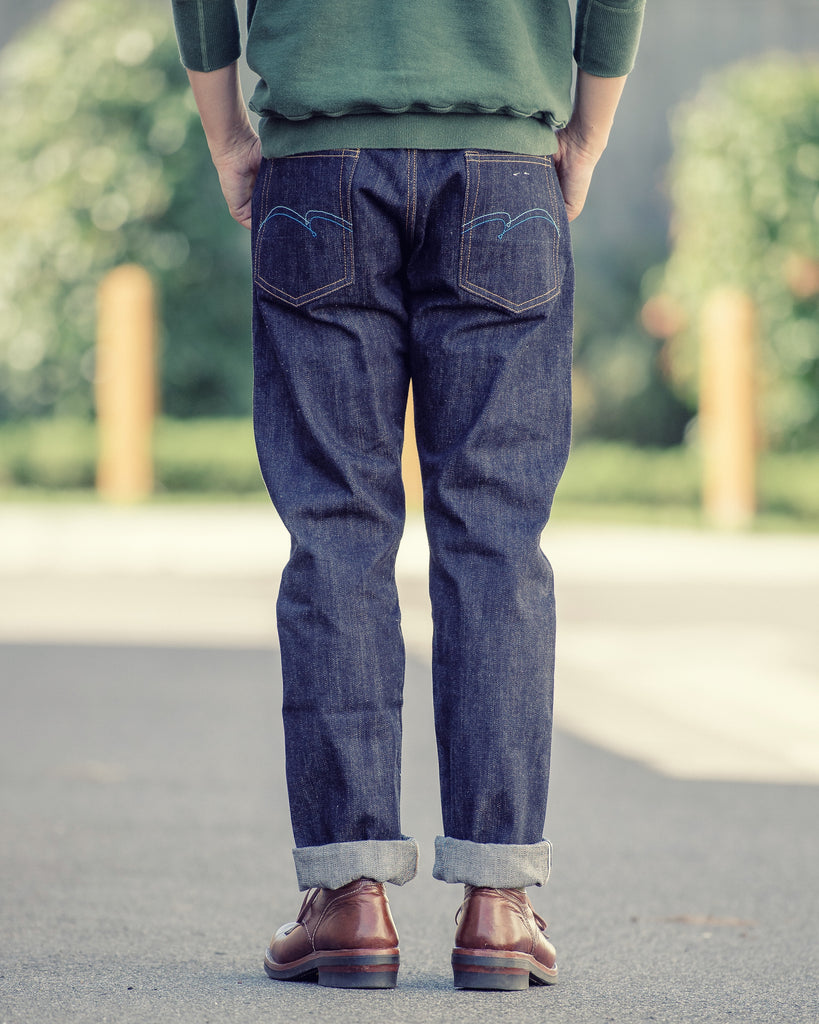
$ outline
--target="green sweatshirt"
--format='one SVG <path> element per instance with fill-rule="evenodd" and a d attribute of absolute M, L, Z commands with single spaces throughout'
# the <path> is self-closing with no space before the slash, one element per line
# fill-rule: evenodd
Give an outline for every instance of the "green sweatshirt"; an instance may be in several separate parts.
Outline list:
<path fill-rule="evenodd" d="M 565 125 L 571 112 L 572 28 L 569 0 L 248 0 L 247 61 L 260 78 L 250 105 L 261 117 L 259 129 L 265 157 L 336 148 L 490 149 L 535 154 L 555 152 L 554 130 Z M 627 74 L 633 67 L 646 0 L 577 0 L 573 53 L 579 67 L 596 76 L 613 77 Z M 241 51 L 236 0 L 172 0 L 182 63 L 191 70 L 211 71 L 236 61 Z"/>

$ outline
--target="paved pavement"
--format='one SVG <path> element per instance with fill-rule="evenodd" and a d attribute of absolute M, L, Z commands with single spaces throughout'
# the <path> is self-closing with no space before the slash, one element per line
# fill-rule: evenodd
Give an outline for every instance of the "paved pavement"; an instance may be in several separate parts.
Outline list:
<path fill-rule="evenodd" d="M 817 946 L 819 803 L 819 645 L 815 623 L 819 592 L 819 539 L 573 527 L 549 528 L 543 540 L 559 580 L 558 719 L 548 831 L 556 849 L 554 879 L 532 899 L 551 922 L 563 973 L 557 988 L 517 994 L 462 994 L 451 990 L 448 955 L 458 895 L 429 878 L 431 839 L 440 828 L 429 703 L 429 631 L 423 529 L 412 522 L 398 563 L 409 655 L 406 701 L 404 820 L 424 847 L 420 878 L 390 895 L 403 940 L 400 986 L 394 993 L 352 993 L 268 982 L 259 967 L 261 951 L 275 924 L 292 917 L 297 905 L 282 777 L 279 674 L 273 634 L 273 601 L 288 542 L 265 506 L 120 509 L 5 506 L 0 515 L 0 1022 L 359 1021 L 750 1022 L 811 1022 L 819 1019 Z"/>
<path fill-rule="evenodd" d="M 559 526 L 548 528 L 542 543 L 555 568 L 559 618 L 557 711 L 561 727 L 584 739 L 678 777 L 819 783 L 819 536 L 735 535 L 680 530 Z M 275 642 L 274 605 L 279 574 L 290 549 L 286 530 L 266 505 L 228 507 L 189 505 L 135 509 L 88 506 L 0 506 L 0 641 L 168 644 L 271 648 Z M 429 659 L 431 628 L 426 587 L 427 548 L 422 522 L 412 519 L 397 560 L 407 648 L 424 663 Z"/>

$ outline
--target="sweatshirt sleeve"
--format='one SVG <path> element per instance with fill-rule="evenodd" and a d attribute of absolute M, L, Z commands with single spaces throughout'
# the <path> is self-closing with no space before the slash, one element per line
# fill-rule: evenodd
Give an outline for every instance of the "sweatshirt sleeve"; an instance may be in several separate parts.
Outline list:
<path fill-rule="evenodd" d="M 618 77 L 628 74 L 633 68 L 642 27 L 645 0 L 578 0 L 575 30 L 575 47 L 574 54 L 578 67 L 591 74 L 601 77 Z"/>
<path fill-rule="evenodd" d="M 196 71 L 213 71 L 232 63 L 241 55 L 241 47 L 238 16 L 235 0 L 172 0 L 174 19 L 182 64 L 187 68 Z"/>

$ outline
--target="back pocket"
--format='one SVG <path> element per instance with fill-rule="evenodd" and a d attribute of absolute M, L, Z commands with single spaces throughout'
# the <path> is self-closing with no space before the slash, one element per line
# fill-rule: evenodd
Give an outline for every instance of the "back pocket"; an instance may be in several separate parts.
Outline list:
<path fill-rule="evenodd" d="M 560 293 L 559 242 L 565 219 L 565 213 L 551 157 L 530 156 L 502 153 L 466 151 L 466 189 L 462 227 L 459 278 L 460 287 L 512 312 L 522 312 L 550 302 Z"/>
<path fill-rule="evenodd" d="M 253 227 L 253 281 L 259 289 L 289 305 L 299 307 L 350 285 L 354 279 L 354 240 L 351 197 L 353 177 L 358 158 L 357 149 L 275 158 L 264 162 L 254 196 Z"/>

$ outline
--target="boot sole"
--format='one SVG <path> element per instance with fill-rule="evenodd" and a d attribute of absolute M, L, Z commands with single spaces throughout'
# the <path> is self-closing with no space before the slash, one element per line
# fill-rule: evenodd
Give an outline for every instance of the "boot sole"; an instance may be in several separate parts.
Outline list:
<path fill-rule="evenodd" d="M 461 989 L 514 991 L 528 989 L 530 985 L 538 986 L 555 984 L 557 980 L 557 967 L 549 968 L 542 964 L 529 954 L 498 950 L 470 950 L 456 947 L 451 954 L 455 988 Z"/>
<path fill-rule="evenodd" d="M 374 952 L 357 950 L 317 951 L 287 965 L 276 965 L 265 956 L 264 968 L 269 978 L 286 981 L 313 981 L 325 987 L 346 988 L 396 988 L 399 963 L 399 954 L 397 949 Z"/>

